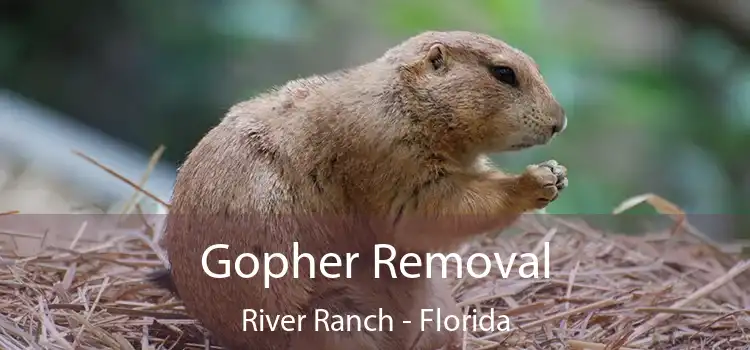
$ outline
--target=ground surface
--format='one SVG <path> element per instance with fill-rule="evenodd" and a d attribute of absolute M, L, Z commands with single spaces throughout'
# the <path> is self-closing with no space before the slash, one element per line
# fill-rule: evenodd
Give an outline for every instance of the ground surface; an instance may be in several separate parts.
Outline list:
<path fill-rule="evenodd" d="M 544 242 L 549 242 L 550 279 L 521 279 L 516 272 L 524 260 L 518 259 L 511 275 L 504 279 L 493 268 L 493 275 L 480 279 L 466 277 L 454 280 L 453 293 L 462 307 L 478 309 L 481 316 L 494 309 L 496 315 L 507 315 L 512 323 L 510 332 L 474 332 L 465 339 L 466 349 L 618 349 L 663 349 L 750 349 L 750 290 L 749 263 L 702 243 L 689 233 L 655 233 L 644 237 L 606 236 L 580 221 L 547 217 L 537 217 L 522 221 L 523 234 L 511 237 L 484 238 L 467 246 L 460 252 L 465 257 L 477 252 L 507 257 L 514 253 L 532 252 L 544 258 Z M 145 274 L 162 265 L 153 247 L 153 233 L 137 228 L 131 230 L 113 234 L 102 244 L 84 244 L 75 240 L 64 249 L 47 247 L 42 255 L 25 258 L 4 255 L 0 269 L 0 349 L 198 349 L 208 347 L 202 329 L 184 313 L 178 300 L 143 282 Z"/>

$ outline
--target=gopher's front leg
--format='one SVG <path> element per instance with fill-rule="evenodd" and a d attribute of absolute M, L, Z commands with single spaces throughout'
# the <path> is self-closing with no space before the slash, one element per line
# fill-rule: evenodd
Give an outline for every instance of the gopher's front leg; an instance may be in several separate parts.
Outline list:
<path fill-rule="evenodd" d="M 447 174 L 429 181 L 415 189 L 413 195 L 403 208 L 396 224 L 395 233 L 395 241 L 398 248 L 408 251 L 431 251 L 455 246 L 469 237 L 493 230 L 500 230 L 511 224 L 524 212 L 545 207 L 557 198 L 560 192 L 567 187 L 567 169 L 553 160 L 530 166 L 521 175 L 508 175 L 498 172 L 486 172 L 474 173 L 459 169 L 441 169 L 435 174 Z"/>

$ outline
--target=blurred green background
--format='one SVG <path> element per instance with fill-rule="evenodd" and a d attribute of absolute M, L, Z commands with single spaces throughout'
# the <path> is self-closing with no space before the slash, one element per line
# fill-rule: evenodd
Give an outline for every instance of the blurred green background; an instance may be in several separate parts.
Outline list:
<path fill-rule="evenodd" d="M 359 1 L 349 0 L 130 0 L 126 1 L 70 0 L 59 2 L 28 0 L 0 0 L 0 86 L 92 126 L 148 153 L 163 143 L 167 148 L 164 158 L 176 166 L 205 132 L 220 119 L 229 106 L 274 85 L 309 74 L 322 73 L 372 60 L 388 47 L 420 31 L 456 29 L 481 31 L 499 37 L 533 56 L 570 117 L 567 131 L 551 145 L 500 157 L 504 168 L 519 171 L 527 164 L 553 158 L 568 166 L 571 179 L 569 190 L 547 212 L 585 214 L 608 213 L 625 198 L 650 191 L 670 199 L 692 214 L 727 214 L 720 231 L 743 237 L 750 224 L 750 67 L 750 1 L 634 0 L 464 0 Z"/>

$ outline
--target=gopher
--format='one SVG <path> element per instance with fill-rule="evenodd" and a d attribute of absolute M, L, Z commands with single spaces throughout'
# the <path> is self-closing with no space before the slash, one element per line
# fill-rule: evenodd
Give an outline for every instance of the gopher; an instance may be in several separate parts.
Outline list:
<path fill-rule="evenodd" d="M 231 107 L 222 120 L 197 144 L 179 169 L 162 242 L 171 267 L 153 275 L 151 280 L 170 290 L 182 300 L 188 312 L 209 330 L 219 344 L 230 349 L 278 350 L 348 350 L 355 349 L 424 350 L 461 348 L 461 331 L 438 331 L 429 323 L 423 331 L 419 319 L 421 309 L 440 309 L 443 316 L 461 314 L 443 278 L 374 278 L 373 247 L 377 244 L 390 244 L 400 256 L 407 253 L 449 252 L 473 236 L 506 228 L 523 213 L 549 205 L 568 184 L 565 167 L 553 160 L 529 166 L 520 174 L 509 174 L 492 167 L 486 155 L 544 145 L 567 127 L 566 114 L 546 84 L 533 58 L 504 42 L 484 34 L 463 31 L 441 32 L 431 31 L 411 37 L 370 62 L 357 67 L 292 81 Z M 266 289 L 262 277 L 243 278 L 234 273 L 228 278 L 210 278 L 202 267 L 202 253 L 213 244 L 227 244 L 229 248 L 213 250 L 206 266 L 213 271 L 224 271 L 218 260 L 234 261 L 240 254 L 280 253 L 291 258 L 294 241 L 317 262 L 325 254 L 358 253 L 351 276 L 336 278 L 311 275 L 310 260 L 302 259 L 299 271 L 273 280 Z M 315 311 L 326 310 L 332 315 L 361 316 L 383 313 L 392 316 L 394 328 L 351 331 L 314 331 Z M 243 320 L 243 310 L 304 319 L 301 329 L 253 331 Z M 283 267 L 278 259 L 265 266 L 260 258 L 260 270 L 280 271 Z M 243 259 L 240 268 L 246 272 L 258 268 L 250 259 Z"/>

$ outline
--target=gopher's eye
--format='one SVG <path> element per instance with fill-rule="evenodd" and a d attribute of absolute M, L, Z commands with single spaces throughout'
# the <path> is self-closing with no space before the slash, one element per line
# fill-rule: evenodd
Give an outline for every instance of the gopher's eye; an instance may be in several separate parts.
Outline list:
<path fill-rule="evenodd" d="M 518 82 L 515 73 L 512 68 L 504 66 L 490 66 L 490 71 L 495 78 L 500 81 L 511 86 L 516 87 L 518 86 Z"/>

